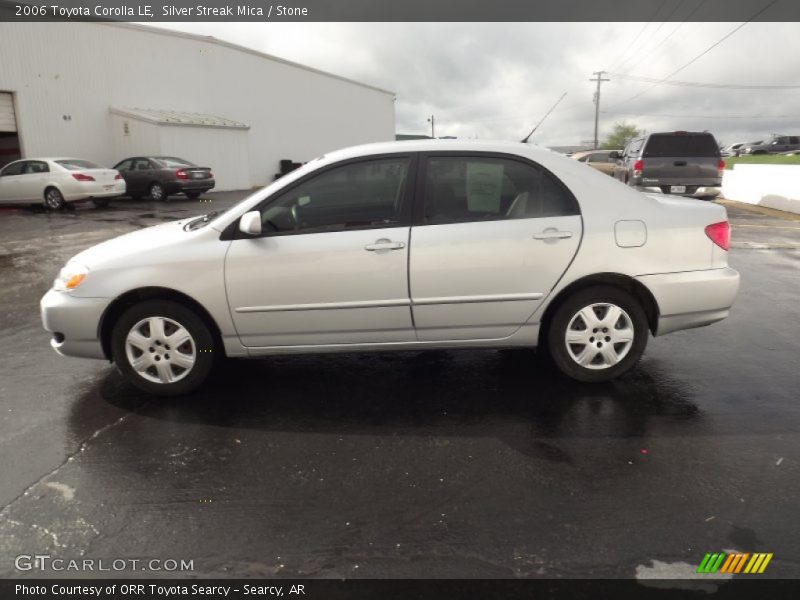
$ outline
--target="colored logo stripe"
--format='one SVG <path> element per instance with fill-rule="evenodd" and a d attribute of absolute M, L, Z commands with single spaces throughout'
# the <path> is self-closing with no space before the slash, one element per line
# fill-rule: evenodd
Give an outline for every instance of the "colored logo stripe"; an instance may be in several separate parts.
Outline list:
<path fill-rule="evenodd" d="M 707 553 L 695 572 L 700 573 L 711 574 L 719 572 L 721 573 L 736 574 L 742 573 L 749 574 L 759 574 L 764 572 L 774 553 L 734 553 L 730 554 L 722 553 Z"/>

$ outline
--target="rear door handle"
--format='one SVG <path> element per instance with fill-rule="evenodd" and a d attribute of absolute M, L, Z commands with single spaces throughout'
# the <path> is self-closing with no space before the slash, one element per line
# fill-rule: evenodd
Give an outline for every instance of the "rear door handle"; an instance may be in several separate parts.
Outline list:
<path fill-rule="evenodd" d="M 533 236 L 533 238 L 539 240 L 560 239 L 564 239 L 571 238 L 573 234 L 568 231 L 550 230 L 546 230 Z"/>
<path fill-rule="evenodd" d="M 385 239 L 380 239 L 373 243 L 365 245 L 364 249 L 368 251 L 393 250 L 396 250 L 404 248 L 406 244 L 403 242 L 396 242 L 383 238 Z"/>

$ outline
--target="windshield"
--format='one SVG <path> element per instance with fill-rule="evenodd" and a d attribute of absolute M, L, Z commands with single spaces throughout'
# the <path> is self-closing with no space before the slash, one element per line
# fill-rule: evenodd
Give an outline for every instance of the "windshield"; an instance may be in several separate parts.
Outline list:
<path fill-rule="evenodd" d="M 196 165 L 186 160 L 174 157 L 159 157 L 155 159 L 155 160 L 164 166 L 169 168 L 190 167 L 196 166 Z"/>
<path fill-rule="evenodd" d="M 69 170 L 95 169 L 104 168 L 99 165 L 90 161 L 79 159 L 66 159 L 54 161 L 59 165 Z"/>

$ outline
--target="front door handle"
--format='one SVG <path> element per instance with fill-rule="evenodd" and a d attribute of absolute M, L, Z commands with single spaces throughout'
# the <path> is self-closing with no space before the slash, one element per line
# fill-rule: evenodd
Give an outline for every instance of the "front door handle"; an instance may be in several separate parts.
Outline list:
<path fill-rule="evenodd" d="M 403 242 L 395 242 L 385 238 L 382 238 L 371 244 L 364 245 L 364 249 L 368 251 L 392 250 L 396 250 L 404 248 L 406 244 Z"/>
<path fill-rule="evenodd" d="M 533 238 L 539 240 L 562 239 L 572 238 L 572 232 L 566 231 L 561 231 L 553 229 L 549 229 L 537 234 L 533 234 Z"/>

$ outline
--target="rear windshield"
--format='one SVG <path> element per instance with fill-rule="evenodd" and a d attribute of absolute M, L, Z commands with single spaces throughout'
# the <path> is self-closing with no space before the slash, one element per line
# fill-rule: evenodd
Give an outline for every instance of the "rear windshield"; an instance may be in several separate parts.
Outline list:
<path fill-rule="evenodd" d="M 649 139 L 644 150 L 643 157 L 716 157 L 720 155 L 719 149 L 713 136 L 709 134 L 653 134 Z"/>
<path fill-rule="evenodd" d="M 66 159 L 64 160 L 60 160 L 54 161 L 59 165 L 69 170 L 95 169 L 100 168 L 104 168 L 99 165 L 90 161 L 78 159 Z"/>
<path fill-rule="evenodd" d="M 166 167 L 170 168 L 175 167 L 175 168 L 182 167 L 191 167 L 196 165 L 186 160 L 174 157 L 159 157 L 155 159 Z"/>

